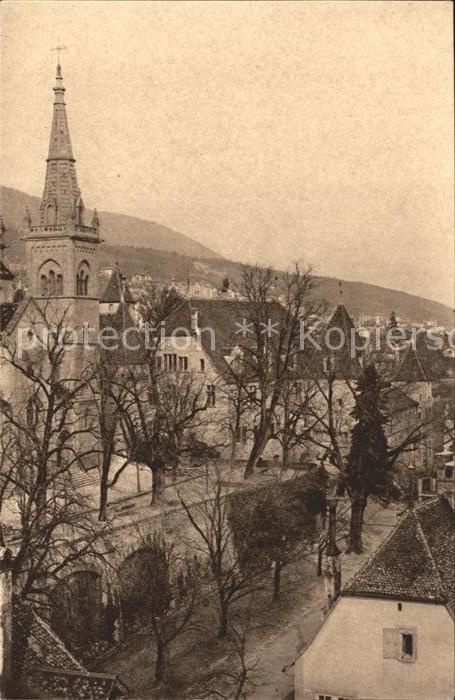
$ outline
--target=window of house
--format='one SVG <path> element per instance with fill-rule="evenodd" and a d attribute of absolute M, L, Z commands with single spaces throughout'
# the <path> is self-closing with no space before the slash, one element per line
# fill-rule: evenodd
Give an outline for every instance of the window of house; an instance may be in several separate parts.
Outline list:
<path fill-rule="evenodd" d="M 448 479 L 452 479 L 453 477 L 453 471 L 452 467 L 446 467 L 445 470 L 445 478 Z"/>
<path fill-rule="evenodd" d="M 156 356 L 155 361 L 155 363 L 157 370 L 161 370 L 162 368 L 162 357 L 160 356 Z"/>
<path fill-rule="evenodd" d="M 188 357 L 186 356 L 180 356 L 178 359 L 178 367 L 179 371 L 187 371 L 188 369 Z"/>
<path fill-rule="evenodd" d="M 205 360 L 201 358 L 200 361 L 200 371 L 205 371 Z"/>
<path fill-rule="evenodd" d="M 383 631 L 383 658 L 388 659 L 394 659 L 400 661 L 415 661 L 416 657 L 417 647 L 416 649 L 417 635 L 415 629 L 385 628 Z"/>
<path fill-rule="evenodd" d="M 423 477 L 422 480 L 422 489 L 423 493 L 430 493 L 432 490 L 432 481 L 431 477 Z"/>
<path fill-rule="evenodd" d="M 412 633 L 405 632 L 401 634 L 401 655 L 403 659 L 413 659 L 413 644 L 414 638 Z"/>
<path fill-rule="evenodd" d="M 176 354 L 172 354 L 166 353 L 164 356 L 165 369 L 169 371 L 176 371 L 177 369 L 177 356 Z"/>
<path fill-rule="evenodd" d="M 216 390 L 215 385 L 211 384 L 213 385 L 207 385 L 207 407 L 211 407 L 215 406 L 216 400 Z"/>

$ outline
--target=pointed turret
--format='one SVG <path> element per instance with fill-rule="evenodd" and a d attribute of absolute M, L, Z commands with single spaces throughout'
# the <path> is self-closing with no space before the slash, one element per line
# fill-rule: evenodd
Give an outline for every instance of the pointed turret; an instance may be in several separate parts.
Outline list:
<path fill-rule="evenodd" d="M 26 231 L 27 231 L 31 228 L 32 222 L 30 211 L 28 206 L 26 206 L 26 207 L 22 224 L 22 228 Z"/>
<path fill-rule="evenodd" d="M 65 97 L 61 68 L 58 62 L 55 84 L 52 121 L 44 187 L 40 210 L 40 221 L 32 223 L 30 213 L 26 211 L 23 226 L 27 258 L 27 275 L 30 282 L 31 296 L 38 298 L 56 297 L 68 305 L 68 299 L 78 300 L 72 306 L 75 323 L 86 321 L 95 329 L 98 322 L 98 277 L 97 246 L 100 242 L 99 227 L 85 225 L 84 217 L 85 207 L 78 184 L 66 112 Z M 60 301 L 56 302 L 54 307 L 60 309 Z"/>
<path fill-rule="evenodd" d="M 100 225 L 100 222 L 99 217 L 97 211 L 97 210 L 95 207 L 93 214 L 91 225 L 93 228 L 98 229 Z"/>
<path fill-rule="evenodd" d="M 80 191 L 78 185 L 66 112 L 66 107 L 64 98 L 65 90 L 63 83 L 60 63 L 58 64 L 54 92 L 53 114 L 44 190 L 41 205 L 41 226 L 62 226 L 69 220 L 74 218 L 75 208 L 80 199 Z"/>

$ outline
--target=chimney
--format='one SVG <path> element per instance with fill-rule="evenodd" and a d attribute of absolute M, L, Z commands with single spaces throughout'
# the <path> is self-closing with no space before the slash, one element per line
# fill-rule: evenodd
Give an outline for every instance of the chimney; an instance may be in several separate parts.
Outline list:
<path fill-rule="evenodd" d="M 191 332 L 196 335 L 199 335 L 200 331 L 199 326 L 199 313 L 197 309 L 192 309 L 191 312 Z"/>
<path fill-rule="evenodd" d="M 0 698 L 6 698 L 11 697 L 10 693 L 12 676 L 12 568 L 12 562 L 11 551 L 0 542 Z M 2 539 L 0 531 L 0 540 Z"/>

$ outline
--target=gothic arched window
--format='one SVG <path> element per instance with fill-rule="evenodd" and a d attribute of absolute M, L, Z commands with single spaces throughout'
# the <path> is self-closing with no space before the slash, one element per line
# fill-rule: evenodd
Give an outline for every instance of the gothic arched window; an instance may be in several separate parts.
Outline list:
<path fill-rule="evenodd" d="M 56 292 L 57 296 L 62 296 L 63 294 L 63 276 L 60 274 L 57 275 L 56 284 Z"/>
<path fill-rule="evenodd" d="M 79 271 L 76 276 L 76 294 L 79 296 L 88 296 L 89 292 L 89 272 L 90 268 L 87 262 L 83 261 L 79 267 Z"/>
<path fill-rule="evenodd" d="M 48 296 L 52 297 L 56 295 L 56 285 L 55 274 L 53 270 L 50 270 L 48 278 Z"/>
<path fill-rule="evenodd" d="M 42 274 L 40 278 L 40 292 L 41 296 L 46 297 L 48 296 L 48 281 L 46 275 Z"/>

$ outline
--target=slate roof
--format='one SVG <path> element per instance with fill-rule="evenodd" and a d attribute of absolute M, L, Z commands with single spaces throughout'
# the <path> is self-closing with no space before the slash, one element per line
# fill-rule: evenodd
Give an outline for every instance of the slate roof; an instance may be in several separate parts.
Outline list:
<path fill-rule="evenodd" d="M 110 271 L 107 283 L 100 298 L 100 303 L 118 303 L 121 301 L 122 287 L 122 280 L 124 287 L 124 299 L 125 303 L 136 303 L 118 267 L 114 268 L 116 269 Z"/>
<path fill-rule="evenodd" d="M 7 280 L 11 281 L 14 280 L 15 276 L 6 266 L 3 262 L 4 261 L 0 261 L 0 280 Z"/>
<path fill-rule="evenodd" d="M 443 495 L 419 504 L 413 509 L 408 511 L 372 557 L 363 566 L 341 591 L 343 596 L 361 596 L 445 604 L 452 610 L 455 599 L 455 574 L 453 565 L 455 553 L 455 514 L 447 499 Z"/>

